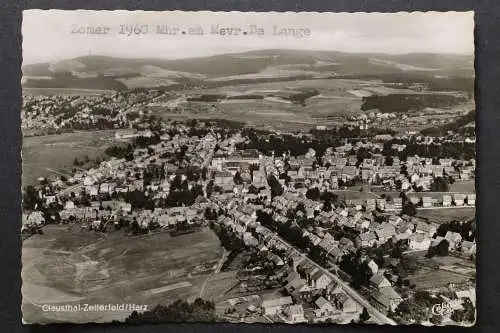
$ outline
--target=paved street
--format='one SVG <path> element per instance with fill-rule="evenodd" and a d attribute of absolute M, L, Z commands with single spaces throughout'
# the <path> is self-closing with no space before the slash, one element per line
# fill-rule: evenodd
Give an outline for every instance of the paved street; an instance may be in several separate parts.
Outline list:
<path fill-rule="evenodd" d="M 275 233 L 275 237 L 292 248 L 298 253 L 310 264 L 316 267 L 321 270 L 327 275 L 340 285 L 345 292 L 352 298 L 362 306 L 367 308 L 369 314 L 376 319 L 377 323 L 382 324 L 397 325 L 396 322 L 385 315 L 373 306 L 361 295 L 355 290 L 337 276 L 326 269 L 309 258 L 303 253 L 277 235 Z"/>

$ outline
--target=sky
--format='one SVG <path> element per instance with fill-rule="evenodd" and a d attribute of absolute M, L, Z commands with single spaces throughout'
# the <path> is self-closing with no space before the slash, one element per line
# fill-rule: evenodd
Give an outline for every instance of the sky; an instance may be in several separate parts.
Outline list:
<path fill-rule="evenodd" d="M 263 49 L 330 50 L 349 52 L 401 54 L 416 52 L 474 54 L 474 12 L 354 13 L 297 13 L 187 12 L 176 11 L 166 12 L 138 11 L 36 10 L 23 11 L 22 33 L 23 37 L 23 64 L 62 60 L 90 54 L 130 58 L 151 58 L 174 59 L 207 56 L 224 53 L 232 53 Z M 205 35 L 165 35 L 156 33 L 156 25 L 176 27 L 183 31 L 200 27 Z M 232 27 L 248 31 L 248 35 L 229 36 L 211 35 L 211 28 L 218 24 L 219 28 Z M 310 34 L 301 38 L 273 34 L 275 27 L 279 30 L 284 28 L 309 29 Z M 122 26 L 148 26 L 147 33 L 128 36 L 119 32 Z M 71 32 L 97 26 L 110 28 L 107 35 L 73 33 Z M 250 25 L 264 29 L 264 35 L 250 34 Z"/>

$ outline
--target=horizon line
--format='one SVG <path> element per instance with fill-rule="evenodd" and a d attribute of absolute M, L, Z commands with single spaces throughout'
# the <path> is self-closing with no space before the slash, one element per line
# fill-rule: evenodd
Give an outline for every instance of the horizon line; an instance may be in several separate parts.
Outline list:
<path fill-rule="evenodd" d="M 120 59 L 141 60 L 162 60 L 169 61 L 193 59 L 200 59 L 218 56 L 242 54 L 254 52 L 273 51 L 283 51 L 316 52 L 323 52 L 365 55 L 375 54 L 380 55 L 397 56 L 417 54 L 439 55 L 446 56 L 444 55 L 455 56 L 475 56 L 475 52 L 470 53 L 448 52 L 428 52 L 424 51 L 416 52 L 387 53 L 381 52 L 353 52 L 336 50 L 314 49 L 281 48 L 264 48 L 262 49 L 256 49 L 244 51 L 226 52 L 216 53 L 203 56 L 173 58 L 151 57 L 132 57 L 116 55 L 96 54 L 83 54 L 68 58 L 38 61 L 27 63 L 25 63 L 23 58 L 22 66 L 42 64 L 76 59 L 86 57 L 103 57 Z"/>

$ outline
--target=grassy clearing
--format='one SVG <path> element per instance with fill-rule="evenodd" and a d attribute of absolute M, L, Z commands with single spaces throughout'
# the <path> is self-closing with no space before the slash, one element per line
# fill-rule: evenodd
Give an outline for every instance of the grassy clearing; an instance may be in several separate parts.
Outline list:
<path fill-rule="evenodd" d="M 333 191 L 333 193 L 337 194 L 340 200 L 346 199 L 347 200 L 361 200 L 372 199 L 376 199 L 380 197 L 380 194 L 366 191 L 354 190 L 336 190 L 338 191 Z"/>
<path fill-rule="evenodd" d="M 152 307 L 158 304 L 167 304 L 177 299 L 188 299 L 197 296 L 210 271 L 197 274 L 191 274 L 200 264 L 211 266 L 219 260 L 222 252 L 219 240 L 211 230 L 205 229 L 199 232 L 171 238 L 167 233 L 162 233 L 130 237 L 121 233 L 95 234 L 75 227 L 48 226 L 43 235 L 36 235 L 23 242 L 22 270 L 23 286 L 23 317 L 30 322 L 47 322 L 59 319 L 81 322 L 96 321 L 109 321 L 117 318 L 112 314 L 106 315 L 102 313 L 83 314 L 80 319 L 65 313 L 56 315 L 41 311 L 40 304 L 73 303 L 77 301 L 81 303 L 124 303 L 146 304 Z M 217 294 L 221 292 L 217 287 L 211 294 Z M 129 313 L 121 313 L 121 319 L 125 318 Z M 183 271 L 178 270 L 182 265 Z"/>
<path fill-rule="evenodd" d="M 24 96 L 82 96 L 93 96 L 105 94 L 112 94 L 116 92 L 113 90 L 88 89 L 68 88 L 29 88 L 23 87 L 22 92 Z"/>
<path fill-rule="evenodd" d="M 104 156 L 104 151 L 111 143 L 114 137 L 115 130 L 106 130 L 102 131 L 97 131 L 68 133 L 57 135 L 52 135 L 23 138 L 22 159 L 23 174 L 22 178 L 23 186 L 34 184 L 38 177 L 46 177 L 60 172 L 65 173 L 73 168 L 73 162 L 76 157 L 81 160 L 86 156 L 93 159 Z"/>
<path fill-rule="evenodd" d="M 278 95 L 285 94 L 302 89 L 316 89 L 320 94 L 307 99 L 304 105 L 284 103 L 262 99 L 242 100 L 234 103 L 220 102 L 209 102 L 200 104 L 209 107 L 210 112 L 202 112 L 203 117 L 216 117 L 248 122 L 257 126 L 267 125 L 279 129 L 293 130 L 298 129 L 307 129 L 320 124 L 330 126 L 338 124 L 348 116 L 361 113 L 360 109 L 362 101 L 360 97 L 353 96 L 348 90 L 359 89 L 369 86 L 376 87 L 381 86 L 380 82 L 359 80 L 331 79 L 317 79 L 313 80 L 300 80 L 263 83 L 238 84 L 208 89 L 195 89 L 183 92 L 188 96 L 221 94 L 226 95 L 251 94 L 261 95 L 272 94 Z M 178 114 L 182 114 L 187 117 L 195 115 L 199 118 L 201 114 L 195 114 L 192 106 L 180 105 Z M 161 115 L 167 118 L 172 115 Z M 203 107 L 198 105 L 197 110 Z"/>
<path fill-rule="evenodd" d="M 475 191 L 475 180 L 470 180 L 466 181 L 457 181 L 450 185 L 450 192 L 455 192 L 474 193 Z"/>
<path fill-rule="evenodd" d="M 424 290 L 446 288 L 449 283 L 453 283 L 458 284 L 464 283 L 470 279 L 463 275 L 448 271 L 442 270 L 434 270 L 422 269 L 417 273 L 409 277 L 410 283 L 416 285 L 416 290 Z"/>
<path fill-rule="evenodd" d="M 203 298 L 212 300 L 217 301 L 228 298 L 226 292 L 240 282 L 236 277 L 236 271 L 232 271 L 230 272 L 221 272 L 211 277 L 210 277 L 209 281 L 206 286 Z"/>
<path fill-rule="evenodd" d="M 424 290 L 431 289 L 446 288 L 450 282 L 460 284 L 475 279 L 476 270 L 475 269 L 475 263 L 469 259 L 452 256 L 425 258 L 425 251 L 411 254 L 410 255 L 416 258 L 419 268 L 416 273 L 408 277 L 410 283 L 416 285 L 416 290 Z"/>
<path fill-rule="evenodd" d="M 436 209 L 417 210 L 417 216 L 420 217 L 427 218 L 429 222 L 437 223 L 440 224 L 449 222 L 455 220 L 462 221 L 466 221 L 475 218 L 476 211 L 475 207 L 466 207 L 462 208 Z"/>

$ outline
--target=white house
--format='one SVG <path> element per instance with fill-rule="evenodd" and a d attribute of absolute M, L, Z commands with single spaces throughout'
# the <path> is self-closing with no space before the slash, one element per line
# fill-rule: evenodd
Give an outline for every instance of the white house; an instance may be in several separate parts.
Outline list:
<path fill-rule="evenodd" d="M 322 317 L 329 316 L 335 313 L 336 312 L 336 308 L 328 301 L 323 297 L 321 295 L 314 303 L 317 308 L 314 311 L 316 317 Z"/>
<path fill-rule="evenodd" d="M 427 235 L 423 233 L 415 233 L 411 235 L 410 235 L 408 239 L 409 241 L 409 248 L 412 250 L 418 250 L 423 251 L 428 250 L 431 244 L 431 238 Z"/>

